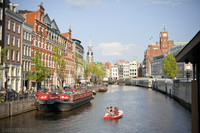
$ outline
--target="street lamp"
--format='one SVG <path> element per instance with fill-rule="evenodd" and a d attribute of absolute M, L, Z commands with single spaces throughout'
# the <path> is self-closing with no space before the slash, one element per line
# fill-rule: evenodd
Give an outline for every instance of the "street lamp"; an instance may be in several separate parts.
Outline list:
<path fill-rule="evenodd" d="M 8 78 L 7 74 L 9 70 L 9 66 L 8 68 L 7 63 L 5 67 L 4 66 L 5 72 L 5 76 L 6 80 L 5 84 L 5 88 L 7 91 L 7 82 Z"/>
<path fill-rule="evenodd" d="M 189 63 L 186 67 L 187 73 L 186 71 L 187 82 L 188 82 L 190 75 L 189 70 L 190 72 L 190 67 Z"/>

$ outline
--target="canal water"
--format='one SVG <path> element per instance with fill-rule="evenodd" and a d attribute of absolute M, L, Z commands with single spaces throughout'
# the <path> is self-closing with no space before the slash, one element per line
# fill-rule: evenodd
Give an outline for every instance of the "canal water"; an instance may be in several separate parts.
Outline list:
<path fill-rule="evenodd" d="M 90 104 L 88 104 L 69 112 L 62 112 L 58 113 L 56 112 L 44 113 L 46 112 L 33 111 L 29 112 L 9 118 L 1 119 L 0 122 L 0 132 L 17 132 L 58 133 L 191 133 L 191 113 L 174 100 L 160 93 L 150 89 L 138 87 L 130 86 L 120 86 L 114 85 L 108 87 L 108 91 L 105 93 L 97 93 L 97 94 Z M 103 119 L 104 112 L 108 106 L 118 107 L 123 110 L 124 114 L 122 118 L 117 120 L 108 120 Z"/>

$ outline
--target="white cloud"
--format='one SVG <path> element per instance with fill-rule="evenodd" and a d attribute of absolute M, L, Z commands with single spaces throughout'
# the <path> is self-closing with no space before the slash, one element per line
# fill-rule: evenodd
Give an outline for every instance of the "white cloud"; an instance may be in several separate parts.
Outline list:
<path fill-rule="evenodd" d="M 100 0 L 65 0 L 67 3 L 73 6 L 79 7 L 92 6 L 102 6 L 105 4 Z"/>
<path fill-rule="evenodd" d="M 119 56 L 123 55 L 123 53 L 131 50 L 132 49 L 137 47 L 137 45 L 133 44 L 122 44 L 118 42 L 113 42 L 109 43 L 101 43 L 94 49 L 98 50 L 97 49 L 101 52 L 101 55 L 105 56 L 109 55 L 110 56 Z"/>
<path fill-rule="evenodd" d="M 161 4 L 159 5 L 163 4 L 161 5 L 167 5 L 174 6 L 182 4 L 183 2 L 192 1 L 190 0 L 143 0 L 143 1 L 145 5 L 154 4 Z"/>

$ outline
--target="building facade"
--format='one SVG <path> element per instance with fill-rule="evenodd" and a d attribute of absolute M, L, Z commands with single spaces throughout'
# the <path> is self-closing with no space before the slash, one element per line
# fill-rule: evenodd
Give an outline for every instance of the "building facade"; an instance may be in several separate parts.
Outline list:
<path fill-rule="evenodd" d="M 126 78 L 124 79 L 129 78 L 130 74 L 130 66 L 129 62 L 127 62 L 123 64 L 123 78 Z"/>
<path fill-rule="evenodd" d="M 4 24 L 5 26 L 5 20 L 4 22 L 5 18 L 5 5 L 4 7 L 5 3 L 5 0 L 0 0 L 0 52 L 4 47 L 4 42 L 3 44 L 4 40 L 4 33 L 3 35 L 5 27 Z M 5 86 L 3 85 L 5 81 L 5 79 L 3 75 L 4 75 L 3 72 L 4 72 L 3 69 L 3 62 L 2 60 L 3 56 L 1 52 L 0 63 L 1 67 L 0 68 L 3 70 L 0 70 L 0 78 L 1 82 L 0 83 L 0 87 L 1 87 Z"/>
<path fill-rule="evenodd" d="M 81 41 L 76 39 L 72 39 L 74 50 L 74 54 L 75 54 L 77 55 L 74 55 L 75 59 L 74 62 L 75 60 L 75 70 L 74 70 L 77 75 L 77 76 L 79 80 L 79 81 L 83 79 L 84 79 L 84 69 L 83 65 L 84 53 L 84 49 L 82 45 L 81 46 Z M 76 56 L 78 57 L 75 57 L 75 56 Z"/>
<path fill-rule="evenodd" d="M 53 47 L 58 46 L 61 52 L 62 51 L 63 52 L 66 63 L 65 69 L 64 72 L 64 81 L 62 81 L 62 84 L 71 84 L 73 83 L 74 63 L 74 57 L 72 41 L 71 34 L 71 29 L 69 26 L 68 32 L 64 33 L 60 33 L 60 31 L 54 19 L 52 21 L 50 18 L 48 14 L 45 14 L 44 9 L 42 2 L 41 2 L 38 7 L 38 11 L 21 11 L 20 15 L 26 18 L 26 23 L 32 26 L 33 37 L 32 38 L 32 49 L 31 56 L 33 57 L 37 50 L 38 51 L 42 54 L 42 60 L 47 68 L 49 68 L 50 74 L 49 72 L 49 77 L 45 79 L 45 83 L 44 81 L 41 85 L 48 86 L 51 88 L 59 85 L 60 83 L 59 77 L 60 78 L 57 74 L 55 68 L 55 63 L 52 58 L 53 56 Z M 34 69 L 34 65 L 32 62 L 31 67 L 32 71 Z M 36 87 L 33 81 L 32 83 L 32 87 Z"/>
<path fill-rule="evenodd" d="M 132 78 L 137 78 L 138 76 L 138 61 L 137 60 L 133 60 L 133 61 L 129 63 L 130 72 L 129 77 Z"/>
<path fill-rule="evenodd" d="M 18 4 L 9 3 L 11 2 L 8 0 L 5 4 L 5 30 L 4 35 L 5 33 L 4 44 L 5 48 L 7 49 L 5 55 L 7 60 L 4 66 L 7 66 L 8 68 L 7 72 L 5 73 L 7 78 L 6 80 L 7 82 L 7 88 L 13 89 L 17 91 L 19 91 L 21 87 L 22 89 L 21 80 L 21 52 L 22 42 L 21 38 L 22 34 L 22 25 L 25 19 L 17 13 L 16 6 L 18 6 Z"/>
<path fill-rule="evenodd" d="M 32 26 L 28 25 L 25 19 L 25 21 L 22 25 L 23 34 L 22 37 L 22 43 L 21 52 L 22 58 L 21 56 L 22 60 L 22 68 L 21 72 L 22 70 L 22 76 L 21 74 L 22 79 L 22 83 L 21 83 L 24 88 L 24 86 L 28 89 L 30 89 L 31 85 L 31 82 L 30 81 L 26 79 L 26 77 L 28 74 L 28 73 L 31 69 L 31 64 L 32 60 L 31 56 L 32 46 Z"/>
<path fill-rule="evenodd" d="M 118 70 L 118 66 L 119 65 L 116 64 L 112 65 L 112 79 L 117 80 L 119 79 L 118 72 L 119 74 Z"/>
<path fill-rule="evenodd" d="M 152 44 L 151 43 L 145 51 L 144 54 L 143 66 L 144 65 L 143 71 L 145 75 L 143 76 L 149 76 L 150 74 L 149 64 L 149 59 L 155 56 L 161 55 L 162 54 L 169 53 L 171 48 L 174 47 L 174 42 L 169 40 L 169 35 L 167 31 L 166 32 L 166 28 L 167 27 L 163 26 L 163 31 L 160 32 L 159 41 L 159 42 Z"/>
<path fill-rule="evenodd" d="M 163 54 L 156 56 L 153 57 L 149 59 L 150 65 L 149 64 L 150 76 L 152 76 L 158 78 L 165 77 L 163 70 L 164 62 L 164 57 L 166 57 L 170 54 L 171 54 L 175 57 L 184 47 L 187 44 L 183 44 L 172 48 L 171 49 L 169 53 Z M 192 66 L 189 62 L 189 64 L 186 64 L 182 62 L 178 62 L 177 65 L 178 70 L 178 74 L 176 78 L 181 79 L 186 78 L 187 74 L 188 72 L 191 78 L 192 76 Z"/>

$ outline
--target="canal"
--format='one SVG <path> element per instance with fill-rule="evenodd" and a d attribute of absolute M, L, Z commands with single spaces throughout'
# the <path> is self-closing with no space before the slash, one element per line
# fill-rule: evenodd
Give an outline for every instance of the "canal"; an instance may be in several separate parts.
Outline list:
<path fill-rule="evenodd" d="M 109 86 L 109 90 L 105 93 L 97 93 L 97 94 L 90 104 L 88 104 L 69 112 L 63 112 L 59 113 L 55 112 L 45 113 L 46 112 L 33 111 L 29 112 L 9 118 L 5 118 L 0 120 L 0 132 L 27 132 L 66 133 L 131 133 L 191 133 L 191 113 L 178 103 L 172 99 L 160 93 L 150 89 L 132 86 L 122 86 L 112 85 L 114 86 Z M 105 109 L 110 106 L 117 107 L 123 110 L 124 114 L 122 118 L 117 120 L 107 120 L 103 119 Z"/>

